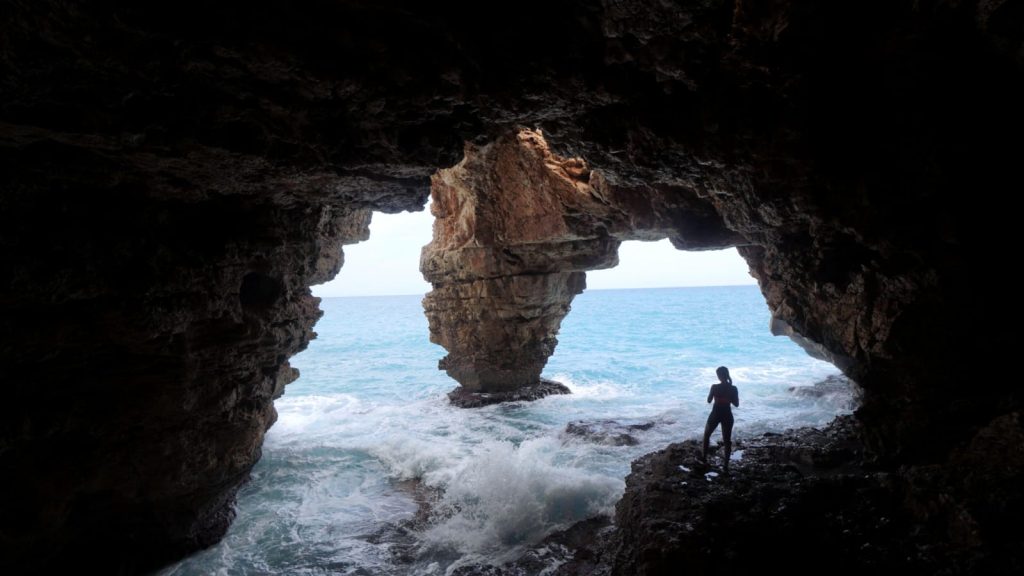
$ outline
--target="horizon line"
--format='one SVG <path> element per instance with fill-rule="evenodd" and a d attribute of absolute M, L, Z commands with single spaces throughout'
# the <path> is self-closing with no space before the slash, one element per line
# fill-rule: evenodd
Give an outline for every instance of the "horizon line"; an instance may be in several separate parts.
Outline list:
<path fill-rule="evenodd" d="M 622 288 L 588 288 L 583 292 L 604 291 L 648 290 L 675 289 L 706 288 L 758 287 L 759 284 L 755 283 L 735 284 L 701 285 L 679 286 L 628 287 Z M 322 299 L 333 298 L 362 298 L 385 297 L 418 296 L 425 296 L 429 291 L 427 292 L 404 293 L 398 294 L 364 294 L 342 295 L 331 295 L 315 296 Z"/>

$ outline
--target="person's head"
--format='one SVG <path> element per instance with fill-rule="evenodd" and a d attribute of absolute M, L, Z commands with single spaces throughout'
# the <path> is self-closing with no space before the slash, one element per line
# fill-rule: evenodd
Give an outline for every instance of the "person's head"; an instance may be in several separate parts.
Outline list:
<path fill-rule="evenodd" d="M 717 367 L 716 373 L 721 383 L 728 384 L 732 383 L 728 368 L 724 366 Z"/>

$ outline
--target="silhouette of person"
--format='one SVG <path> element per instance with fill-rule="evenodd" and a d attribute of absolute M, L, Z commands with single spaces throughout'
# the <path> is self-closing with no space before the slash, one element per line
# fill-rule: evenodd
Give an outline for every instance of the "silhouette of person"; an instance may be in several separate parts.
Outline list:
<path fill-rule="evenodd" d="M 702 457 L 706 462 L 710 438 L 715 429 L 721 424 L 725 451 L 723 468 L 728 471 L 731 452 L 731 436 L 734 420 L 730 405 L 739 406 L 738 390 L 733 384 L 727 367 L 721 366 L 715 370 L 720 382 L 711 386 L 707 399 L 708 404 L 714 402 L 711 412 L 707 420 L 703 438 L 703 448 Z"/>

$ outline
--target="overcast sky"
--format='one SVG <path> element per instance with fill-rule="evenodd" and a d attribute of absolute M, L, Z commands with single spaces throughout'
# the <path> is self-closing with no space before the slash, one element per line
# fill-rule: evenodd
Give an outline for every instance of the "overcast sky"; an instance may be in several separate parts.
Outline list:
<path fill-rule="evenodd" d="M 395 214 L 373 213 L 370 239 L 358 244 L 345 246 L 345 264 L 338 276 L 331 282 L 313 287 L 313 294 L 324 297 L 414 294 L 424 294 L 431 288 L 418 271 L 420 249 L 431 240 L 432 218 L 426 208 L 423 212 Z M 749 274 L 746 264 L 734 249 L 710 252 L 685 252 L 674 249 L 667 239 L 659 242 L 624 242 L 619 251 L 620 264 L 613 269 L 587 272 L 587 290 L 600 289 L 757 284 Z"/>

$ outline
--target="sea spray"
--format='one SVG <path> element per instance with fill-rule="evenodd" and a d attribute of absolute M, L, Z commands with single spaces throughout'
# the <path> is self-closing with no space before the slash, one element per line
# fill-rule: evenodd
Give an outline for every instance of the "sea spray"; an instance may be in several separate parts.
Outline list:
<path fill-rule="evenodd" d="M 167 569 L 163 574 L 371 574 L 389 576 L 444 574 L 464 564 L 498 564 L 547 534 L 593 514 L 610 511 L 620 494 L 632 460 L 672 442 L 701 436 L 708 409 L 705 400 L 717 366 L 728 365 L 741 395 L 734 433 L 737 439 L 798 426 L 821 425 L 852 408 L 849 386 L 833 385 L 820 393 L 809 388 L 839 371 L 809 356 L 787 339 L 770 336 L 767 327 L 771 317 L 756 287 L 585 292 L 576 299 L 561 328 L 560 343 L 544 375 L 567 384 L 574 393 L 535 401 L 467 410 L 453 408 L 444 396 L 456 384 L 436 367 L 445 350 L 430 343 L 419 297 L 325 299 L 317 339 L 292 362 L 303 374 L 275 404 L 280 417 L 265 439 L 263 457 L 238 497 L 238 517 L 221 543 Z M 626 432 L 637 442 L 620 444 L 566 432 L 573 422 L 653 425 Z M 425 494 L 431 496 L 429 518 L 416 522 Z M 413 479 L 430 489 L 422 494 L 408 488 Z"/>
<path fill-rule="evenodd" d="M 512 559 L 522 546 L 534 543 L 554 531 L 595 515 L 610 514 L 625 485 L 621 479 L 599 475 L 559 462 L 560 442 L 551 438 L 539 438 L 526 441 L 517 446 L 509 442 L 490 442 L 481 446 L 476 456 L 464 463 L 446 487 L 434 523 L 423 534 L 423 549 L 455 552 L 461 563 L 500 562 Z"/>

